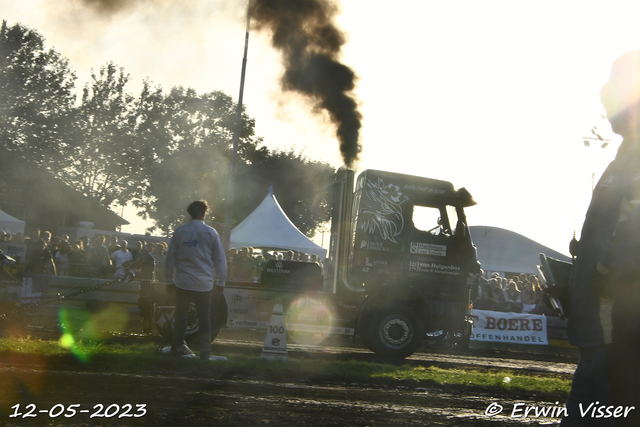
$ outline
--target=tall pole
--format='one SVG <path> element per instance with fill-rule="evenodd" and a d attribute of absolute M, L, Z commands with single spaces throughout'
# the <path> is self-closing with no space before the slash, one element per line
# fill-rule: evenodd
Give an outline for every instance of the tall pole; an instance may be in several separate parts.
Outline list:
<path fill-rule="evenodd" d="M 227 207 L 225 217 L 224 236 L 223 240 L 225 249 L 228 250 L 229 246 L 235 194 L 235 184 L 236 178 L 239 137 L 242 125 L 242 112 L 244 85 L 246 69 L 249 36 L 250 24 L 250 16 L 251 0 L 247 1 L 247 16 L 244 53 L 242 64 L 240 88 L 236 113 L 235 126 L 233 138 L 233 149 L 231 157 L 227 201 Z"/>

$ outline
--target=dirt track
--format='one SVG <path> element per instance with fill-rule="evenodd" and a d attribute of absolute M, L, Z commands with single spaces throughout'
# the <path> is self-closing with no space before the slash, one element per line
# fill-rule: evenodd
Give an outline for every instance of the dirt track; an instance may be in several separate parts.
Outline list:
<path fill-rule="evenodd" d="M 302 425 L 377 426 L 429 425 L 435 426 L 542 425 L 556 424 L 559 418 L 512 418 L 508 416 L 516 403 L 550 408 L 566 396 L 529 396 L 512 393 L 501 395 L 479 387 L 441 386 L 404 381 L 364 381 L 347 378 L 294 376 L 287 378 L 271 378 L 240 371 L 219 371 L 211 365 L 204 370 L 193 364 L 178 366 L 169 372 L 141 372 L 133 375 L 127 366 L 119 372 L 94 366 L 88 371 L 72 360 L 52 366 L 43 360 L 0 360 L 0 383 L 5 384 L 0 401 L 0 425 L 43 425 L 53 423 L 57 425 L 205 425 L 244 426 L 249 425 L 298 426 Z M 546 360 L 524 361 L 521 354 L 498 355 L 494 351 L 478 350 L 461 354 L 419 353 L 408 359 L 409 363 L 447 367 L 504 368 L 525 370 L 543 375 L 569 376 L 574 367 L 570 360 L 548 356 L 538 357 Z M 305 353 L 305 357 L 376 360 L 376 355 L 359 348 L 336 346 L 304 346 L 292 344 L 288 347 L 292 356 Z M 261 343 L 255 340 L 228 339 L 223 336 L 213 344 L 217 354 L 245 352 L 259 356 Z M 490 417 L 484 413 L 492 402 L 505 407 L 501 415 Z M 19 402 L 19 414 L 33 408 L 36 418 L 10 417 Z M 110 417 L 90 417 L 101 408 L 97 404 L 103 404 L 102 415 L 108 407 Z M 133 406 L 124 418 L 117 418 L 127 410 L 126 403 Z M 73 417 L 65 418 L 72 410 L 77 412 Z M 54 420 L 51 416 L 62 413 Z M 146 405 L 143 409 L 135 404 Z"/>
<path fill-rule="evenodd" d="M 305 384 L 284 382 L 237 380 L 214 380 L 189 376 L 94 374 L 85 374 L 73 372 L 47 372 L 45 388 L 41 392 L 15 400 L 23 402 L 21 412 L 25 412 L 27 403 L 36 404 L 38 410 L 51 408 L 57 404 L 81 404 L 78 410 L 89 409 L 91 414 L 79 414 L 69 419 L 57 418 L 55 424 L 64 425 L 243 425 L 338 425 L 342 426 L 355 425 L 386 426 L 410 425 L 475 426 L 502 424 L 507 425 L 522 425 L 503 417 L 491 418 L 483 415 L 488 404 L 496 401 L 505 406 L 508 413 L 512 405 L 510 397 L 495 398 L 472 389 L 439 387 L 418 387 L 380 382 L 368 384 L 357 383 L 333 384 L 316 381 Z M 99 403 L 106 407 L 114 403 L 123 409 L 125 404 L 145 404 L 147 412 L 142 418 L 90 418 Z M 3 416 L 6 425 L 47 424 L 53 421 L 48 414 L 39 414 L 35 419 L 10 419 L 6 412 Z M 42 373 L 37 372 L 19 373 L 25 381 Z M 553 405 L 553 402 L 534 400 L 528 404 Z"/>

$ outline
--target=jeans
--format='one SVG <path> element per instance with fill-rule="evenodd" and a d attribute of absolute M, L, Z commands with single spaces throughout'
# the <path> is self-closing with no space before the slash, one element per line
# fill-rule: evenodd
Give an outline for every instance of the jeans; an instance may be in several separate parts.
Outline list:
<path fill-rule="evenodd" d="M 622 417 L 617 420 L 617 427 L 636 427 L 640 426 L 640 365 L 638 358 L 640 355 L 640 341 L 637 333 L 629 330 L 619 330 L 617 334 L 614 326 L 613 344 L 607 354 L 607 371 L 614 401 L 616 405 L 626 408 L 634 407 L 626 417 Z"/>
<path fill-rule="evenodd" d="M 186 290 L 176 287 L 175 292 L 176 307 L 174 317 L 174 328 L 173 335 L 172 352 L 181 354 L 184 350 L 184 342 L 188 312 L 192 300 L 196 307 L 196 312 L 199 325 L 200 353 L 204 353 L 209 354 L 211 349 L 211 330 L 210 311 L 212 296 L 212 291 L 201 292 Z"/>
<path fill-rule="evenodd" d="M 608 406 L 613 405 L 613 401 L 607 373 L 606 355 L 608 350 L 607 346 L 592 348 L 580 348 L 581 357 L 574 374 L 572 386 L 566 405 L 568 416 L 561 421 L 561 427 L 615 427 L 616 423 L 614 418 L 600 418 L 592 417 L 592 409 L 588 411 L 589 405 L 598 406 Z"/>

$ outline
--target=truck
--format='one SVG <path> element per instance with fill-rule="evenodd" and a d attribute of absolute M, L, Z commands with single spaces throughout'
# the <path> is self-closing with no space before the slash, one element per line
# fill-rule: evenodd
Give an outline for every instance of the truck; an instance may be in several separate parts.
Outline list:
<path fill-rule="evenodd" d="M 412 355 L 425 340 L 436 341 L 445 340 L 456 346 L 468 346 L 473 327 L 472 302 L 477 295 L 481 270 L 466 220 L 465 209 L 476 204 L 471 195 L 465 188 L 457 189 L 449 182 L 421 177 L 375 170 L 365 170 L 355 179 L 354 171 L 343 167 L 337 171 L 333 185 L 333 210 L 328 258 L 321 264 L 272 259 L 266 262 L 257 282 L 227 281 L 223 294 L 213 301 L 212 334 L 214 339 L 222 327 L 235 328 L 268 329 L 274 304 L 283 306 L 287 332 L 291 337 L 340 335 L 358 339 L 370 350 L 386 358 L 401 359 Z M 172 309 L 165 296 L 150 284 L 148 289 L 141 288 L 141 311 L 153 313 L 161 325 L 171 319 L 166 309 Z M 198 327 L 194 314 L 190 319 L 187 333 L 196 336 Z"/>

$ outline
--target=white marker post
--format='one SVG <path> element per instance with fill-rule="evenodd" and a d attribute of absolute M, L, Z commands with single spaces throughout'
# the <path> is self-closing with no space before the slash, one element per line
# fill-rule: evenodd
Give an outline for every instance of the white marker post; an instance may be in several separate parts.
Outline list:
<path fill-rule="evenodd" d="M 266 336 L 265 341 L 261 355 L 261 359 L 272 361 L 288 361 L 288 354 L 286 340 L 286 328 L 284 318 L 283 308 L 281 304 L 275 304 L 272 313 Z"/>

